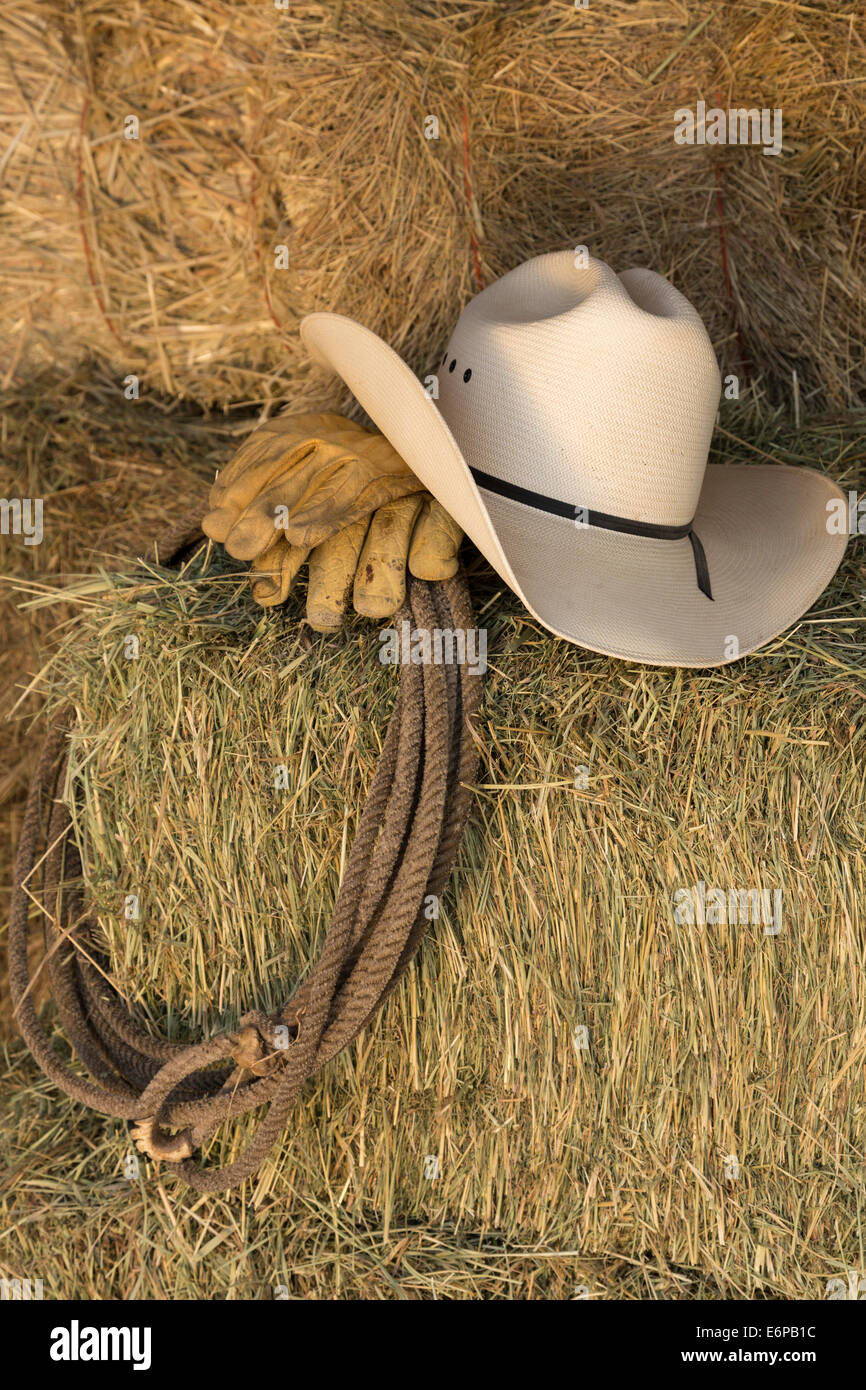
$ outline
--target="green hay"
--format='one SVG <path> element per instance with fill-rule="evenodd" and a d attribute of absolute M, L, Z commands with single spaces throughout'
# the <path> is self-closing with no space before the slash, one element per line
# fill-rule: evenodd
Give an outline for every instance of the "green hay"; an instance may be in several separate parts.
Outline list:
<path fill-rule="evenodd" d="M 62 1101 L 13 1043 L 6 1089 L 7 1217 L 0 1258 L 23 1277 L 60 1244 L 51 1295 L 268 1298 L 283 1283 L 294 1297 L 571 1297 L 584 1285 L 594 1297 L 822 1298 L 827 1278 L 862 1265 L 866 1024 L 864 981 L 864 655 L 862 554 L 855 546 L 816 609 L 762 654 L 708 673 L 634 667 L 581 651 L 546 635 L 478 561 L 472 571 L 476 608 L 489 629 L 490 668 L 481 727 L 483 765 L 451 895 L 407 978 L 376 1022 L 310 1088 L 279 1148 L 244 1195 L 194 1199 L 143 1161 L 138 1183 L 122 1181 L 127 1130 Z M 39 682 L 49 708 L 69 697 L 77 710 L 71 756 L 89 889 L 111 947 L 113 980 L 151 1025 L 188 1038 L 232 1022 L 242 1008 L 279 1000 L 316 955 L 386 725 L 397 677 L 377 662 L 377 627 L 354 619 L 336 639 L 311 638 L 301 625 L 303 594 L 264 616 L 218 551 L 201 550 L 182 572 L 103 573 L 59 592 L 76 616 Z M 866 423 L 792 431 L 769 415 L 763 424 L 725 416 L 724 456 L 733 461 L 763 453 L 824 467 L 845 486 L 857 486 Z M 702 879 L 708 884 L 782 888 L 784 930 L 768 937 L 759 925 L 690 927 L 673 922 L 672 892 Z M 213 1139 L 210 1162 L 231 1159 L 250 1130 L 245 1122 Z M 55 590 L 29 583 L 25 598 L 44 619 L 59 601 Z M 123 894 L 141 892 L 141 921 L 123 919 Z M 289 791 L 274 789 L 274 763 L 289 765 Z M 139 660 L 124 659 L 122 638 L 139 636 Z M 427 1156 L 439 1157 L 440 1177 L 424 1178 Z M 577 1026 L 588 1027 L 588 1049 L 573 1046 Z M 589 767 L 588 787 L 574 786 L 577 767 Z"/>

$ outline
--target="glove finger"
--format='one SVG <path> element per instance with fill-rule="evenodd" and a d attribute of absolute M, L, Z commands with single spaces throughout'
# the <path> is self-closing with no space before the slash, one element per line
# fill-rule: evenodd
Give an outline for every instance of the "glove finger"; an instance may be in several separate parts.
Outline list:
<path fill-rule="evenodd" d="M 259 545 L 277 520 L 286 540 L 294 544 L 315 546 L 337 531 L 367 517 L 381 506 L 402 497 L 423 491 L 423 485 L 383 436 L 368 435 L 361 453 L 346 453 L 342 446 L 330 440 L 322 442 L 314 455 L 301 459 L 290 474 L 280 476 L 271 487 L 258 496 L 227 539 L 226 548 L 238 558 L 248 558 L 247 549 Z"/>
<path fill-rule="evenodd" d="M 321 451 L 330 451 L 338 455 L 352 455 L 376 436 L 353 422 L 333 413 L 323 413 L 277 417 L 264 423 L 248 436 L 212 485 L 209 497 L 209 510 L 202 523 L 204 532 L 213 540 L 224 543 L 247 509 L 264 491 L 271 489 L 307 459 L 318 457 L 319 467 L 327 462 Z M 236 558 L 252 559 L 255 554 L 232 552 Z M 273 538 L 272 532 L 265 532 L 268 544 Z M 244 548 L 249 551 L 251 543 L 248 539 Z"/>
<path fill-rule="evenodd" d="M 366 516 L 388 500 L 423 489 L 421 483 L 383 437 L 368 436 L 363 453 L 347 452 L 342 441 L 331 439 L 318 440 L 309 452 L 295 451 L 269 483 L 259 491 L 239 515 L 223 540 L 228 553 L 239 559 L 252 559 L 272 542 L 276 526 L 291 544 L 313 546 L 345 527 Z"/>
<path fill-rule="evenodd" d="M 289 545 L 281 538 L 253 561 L 250 568 L 250 580 L 253 599 L 265 608 L 283 603 L 288 596 L 295 578 L 309 553 L 307 549 Z"/>
<path fill-rule="evenodd" d="M 214 541 L 224 543 L 246 509 L 274 479 L 287 473 L 302 459 L 315 453 L 318 441 L 309 436 L 288 444 L 284 437 L 264 428 L 253 432 L 240 448 L 212 486 L 209 496 L 209 510 L 202 522 L 202 530 Z M 255 558 L 249 555 L 235 558 Z"/>
<path fill-rule="evenodd" d="M 368 523 L 365 519 L 341 530 L 313 549 L 310 556 L 306 619 L 313 629 L 320 632 L 332 632 L 340 627 Z"/>
<path fill-rule="evenodd" d="M 267 422 L 250 435 L 211 488 L 210 509 L 202 524 L 207 535 L 225 545 L 229 555 L 250 561 L 272 545 L 276 528 L 289 543 L 311 547 L 390 501 L 424 489 L 384 436 L 367 431 L 355 423 L 332 414 L 279 417 Z"/>
<path fill-rule="evenodd" d="M 459 566 L 458 553 L 463 534 L 460 527 L 435 498 L 428 497 L 412 536 L 409 554 L 409 569 L 416 578 L 431 581 L 449 580 L 456 574 Z"/>
<path fill-rule="evenodd" d="M 334 462 L 313 475 L 312 468 L 319 469 L 318 459 L 302 463 L 296 476 L 280 480 L 273 490 L 261 495 L 245 510 L 223 541 L 227 552 L 238 559 L 251 559 L 273 542 L 275 528 L 291 544 L 313 547 L 318 545 L 338 531 L 367 518 L 380 507 L 398 498 L 423 491 L 423 484 L 407 468 L 404 474 L 376 475 L 369 464 L 350 456 Z"/>
<path fill-rule="evenodd" d="M 324 438 L 341 441 L 343 449 L 357 448 L 369 433 L 343 417 L 332 413 L 278 416 L 263 423 L 248 435 L 219 474 L 211 487 L 210 504 L 212 508 L 221 507 L 226 493 L 237 492 L 235 509 L 239 511 L 268 481 L 274 471 L 290 465 L 289 460 L 305 447 L 312 448 Z"/>
<path fill-rule="evenodd" d="M 407 558 L 412 531 L 424 501 L 423 495 L 414 494 L 392 502 L 379 508 L 374 514 L 355 574 L 353 601 L 357 613 L 373 618 L 381 618 L 392 615 L 399 609 L 405 599 Z"/>

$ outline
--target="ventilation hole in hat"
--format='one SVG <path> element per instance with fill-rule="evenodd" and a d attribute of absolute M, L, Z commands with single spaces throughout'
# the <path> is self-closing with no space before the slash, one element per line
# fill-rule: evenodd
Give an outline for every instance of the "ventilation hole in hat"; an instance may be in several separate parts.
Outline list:
<path fill-rule="evenodd" d="M 449 368 L 449 373 L 454 371 L 456 364 L 456 358 L 451 361 Z"/>
<path fill-rule="evenodd" d="M 442 365 L 444 365 L 447 360 L 447 350 L 443 357 L 441 366 Z"/>
<path fill-rule="evenodd" d="M 471 377 L 471 369 L 467 368 L 463 375 L 463 381 L 468 382 Z"/>

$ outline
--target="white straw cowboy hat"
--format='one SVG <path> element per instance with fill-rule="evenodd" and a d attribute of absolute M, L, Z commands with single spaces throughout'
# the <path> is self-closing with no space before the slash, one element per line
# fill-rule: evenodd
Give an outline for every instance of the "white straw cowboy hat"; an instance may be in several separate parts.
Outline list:
<path fill-rule="evenodd" d="M 694 307 L 660 275 L 642 268 L 617 273 L 594 257 L 583 263 L 570 250 L 532 258 L 481 292 L 467 305 L 436 368 L 438 403 L 395 352 L 369 329 L 339 314 L 315 313 L 302 320 L 301 337 L 314 358 L 338 372 L 376 425 L 539 621 L 556 635 L 598 652 L 639 662 L 675 666 L 720 666 L 755 649 L 786 629 L 821 594 L 841 561 L 848 537 L 828 532 L 827 501 L 845 498 L 832 481 L 809 469 L 773 465 L 706 466 L 720 392 L 720 375 L 708 333 Z"/>

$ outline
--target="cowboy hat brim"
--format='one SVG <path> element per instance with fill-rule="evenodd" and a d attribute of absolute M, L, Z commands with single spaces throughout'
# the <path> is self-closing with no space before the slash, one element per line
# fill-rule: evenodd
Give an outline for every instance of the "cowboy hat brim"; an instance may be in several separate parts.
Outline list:
<path fill-rule="evenodd" d="M 777 464 L 708 466 L 693 526 L 705 553 L 712 598 L 699 587 L 690 539 L 656 539 L 586 526 L 479 487 L 437 405 L 405 362 L 374 332 L 341 315 L 314 312 L 300 323 L 301 338 L 313 358 L 339 374 L 376 426 L 452 516 L 538 621 L 559 637 L 602 654 L 653 665 L 707 667 L 724 665 L 766 644 L 804 614 L 827 586 L 844 554 L 848 535 L 829 532 L 827 503 L 846 500 L 838 486 L 814 470 Z"/>

